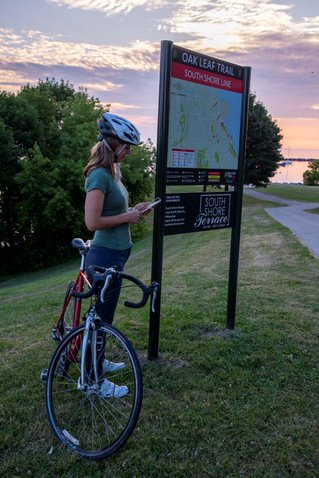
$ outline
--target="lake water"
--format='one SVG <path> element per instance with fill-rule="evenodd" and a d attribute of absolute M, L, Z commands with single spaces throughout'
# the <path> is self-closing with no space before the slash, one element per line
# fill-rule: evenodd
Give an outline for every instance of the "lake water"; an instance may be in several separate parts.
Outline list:
<path fill-rule="evenodd" d="M 292 161 L 292 163 L 285 166 L 279 166 L 274 177 L 270 179 L 272 183 L 303 183 L 303 173 L 308 169 L 309 161 Z"/>

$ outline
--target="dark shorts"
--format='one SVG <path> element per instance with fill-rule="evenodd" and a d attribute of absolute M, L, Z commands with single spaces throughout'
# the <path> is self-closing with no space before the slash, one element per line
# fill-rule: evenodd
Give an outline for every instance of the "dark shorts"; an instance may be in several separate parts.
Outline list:
<path fill-rule="evenodd" d="M 90 265 L 94 265 L 108 268 L 109 267 L 115 267 L 122 272 L 131 252 L 131 248 L 124 250 L 111 249 L 106 247 L 96 246 L 91 246 L 86 257 L 86 270 Z M 121 288 L 122 280 L 118 279 L 110 284 L 109 289 L 105 302 L 101 303 L 98 301 L 96 305 L 96 309 L 103 322 L 112 323 L 119 297 Z"/>

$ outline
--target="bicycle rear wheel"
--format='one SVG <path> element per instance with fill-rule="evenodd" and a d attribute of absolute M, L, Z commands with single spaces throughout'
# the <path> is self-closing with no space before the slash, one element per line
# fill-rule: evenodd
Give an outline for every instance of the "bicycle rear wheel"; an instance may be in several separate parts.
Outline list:
<path fill-rule="evenodd" d="M 118 385 L 128 387 L 128 393 L 121 398 L 110 397 L 104 398 L 97 392 L 90 389 L 84 390 L 80 388 L 82 341 L 85 326 L 81 326 L 68 334 L 57 349 L 50 364 L 46 385 L 46 404 L 49 421 L 54 432 L 60 441 L 74 452 L 88 459 L 102 459 L 116 452 L 128 439 L 132 433 L 139 417 L 141 407 L 143 390 L 142 385 L 142 375 L 137 355 L 128 339 L 118 330 L 110 325 L 97 325 L 96 329 L 100 337 L 102 336 L 105 346 L 105 357 L 109 362 L 125 364 L 120 370 L 106 374 L 106 379 Z M 67 372 L 62 377 L 59 371 L 59 362 L 66 354 L 68 362 Z"/>

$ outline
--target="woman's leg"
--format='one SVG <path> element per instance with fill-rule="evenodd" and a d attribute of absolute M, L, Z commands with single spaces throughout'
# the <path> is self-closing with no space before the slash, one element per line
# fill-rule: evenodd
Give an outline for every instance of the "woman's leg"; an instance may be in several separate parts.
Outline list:
<path fill-rule="evenodd" d="M 95 265 L 107 268 L 112 267 L 116 268 L 119 271 L 123 271 L 130 254 L 130 249 L 123 251 L 103 247 L 91 246 L 91 247 L 86 257 L 86 269 L 91 265 Z M 103 303 L 98 300 L 96 304 L 96 311 L 102 321 L 107 323 L 112 324 L 121 289 L 122 279 L 112 280 L 109 286 L 105 299 Z M 105 362 L 104 357 L 104 352 L 105 344 L 103 338 L 97 335 L 97 357 L 99 357 L 97 365 L 98 370 L 97 370 L 100 384 L 104 382 L 103 363 Z M 90 347 L 89 348 L 86 359 L 87 365 L 87 370 L 90 370 L 92 366 L 92 357 Z M 123 364 L 118 364 L 108 363 L 109 366 L 121 368 Z"/>
<path fill-rule="evenodd" d="M 119 250 L 103 247 L 91 246 L 86 258 L 86 268 L 90 265 L 95 265 L 108 268 L 110 267 L 114 267 L 119 271 L 123 271 L 130 254 L 130 249 L 126 250 Z M 107 293 L 106 294 L 105 300 L 102 304 L 99 300 L 96 306 L 97 314 L 101 317 L 102 321 L 107 323 L 112 324 L 121 289 L 122 279 L 116 279 L 111 282 Z"/>

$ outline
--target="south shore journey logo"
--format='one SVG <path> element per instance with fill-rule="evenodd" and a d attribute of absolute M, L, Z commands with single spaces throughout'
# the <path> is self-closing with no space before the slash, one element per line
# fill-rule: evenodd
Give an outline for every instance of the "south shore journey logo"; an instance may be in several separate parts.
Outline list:
<path fill-rule="evenodd" d="M 230 194 L 225 194 L 221 195 L 202 195 L 200 202 L 200 209 L 199 213 L 196 218 L 194 225 L 195 228 L 210 229 L 220 227 L 225 227 L 229 226 L 230 220 Z"/>

